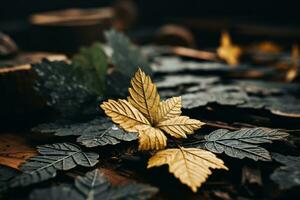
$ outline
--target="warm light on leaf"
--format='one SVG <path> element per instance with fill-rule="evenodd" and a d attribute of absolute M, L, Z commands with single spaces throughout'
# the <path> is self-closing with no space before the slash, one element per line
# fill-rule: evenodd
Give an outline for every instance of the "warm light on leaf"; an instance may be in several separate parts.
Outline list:
<path fill-rule="evenodd" d="M 140 125 L 150 125 L 149 121 L 134 107 L 128 102 L 125 100 L 119 99 L 118 101 L 110 100 L 107 101 L 109 102 L 104 102 L 101 106 L 101 107 L 109 117 L 111 117 L 114 122 L 118 124 L 124 129 L 129 132 L 134 131 L 132 132 L 136 132 L 138 131 L 135 127 L 135 126 Z"/>
<path fill-rule="evenodd" d="M 299 57 L 299 46 L 297 45 L 293 45 L 292 49 L 291 62 L 291 66 L 287 72 L 286 77 L 286 81 L 290 82 L 294 80 L 298 75 L 299 65 L 298 67 Z"/>
<path fill-rule="evenodd" d="M 68 184 L 64 184 L 57 186 L 53 186 L 49 188 L 37 189 L 33 190 L 30 195 L 30 200 L 38 200 L 42 199 L 55 200 L 65 200 L 69 199 L 76 200 L 114 200 L 127 199 L 144 200 L 149 199 L 157 193 L 158 189 L 149 185 L 144 184 L 132 183 L 115 186 L 112 186 L 107 177 L 99 170 L 98 169 L 88 172 L 83 176 L 76 177 L 75 182 L 72 186 Z"/>
<path fill-rule="evenodd" d="M 148 150 L 155 150 L 164 149 L 167 144 L 167 139 L 163 131 L 176 138 L 186 138 L 188 134 L 192 134 L 204 124 L 200 121 L 184 116 L 180 116 L 182 104 L 181 97 L 174 97 L 161 102 L 156 86 L 146 74 L 140 69 L 138 69 L 131 81 L 132 86 L 129 90 L 130 96 L 127 101 L 123 100 L 113 101 L 115 100 L 109 100 L 101 105 L 101 107 L 109 117 L 111 117 L 112 121 L 118 124 L 127 131 L 138 132 L 139 136 L 139 150 L 143 151 Z"/>
<path fill-rule="evenodd" d="M 173 97 L 164 101 L 160 102 L 160 104 L 156 117 L 156 122 L 157 122 L 169 119 L 175 117 L 180 116 L 181 114 L 181 110 L 182 102 L 181 97 Z"/>
<path fill-rule="evenodd" d="M 139 150 L 150 150 L 148 149 L 156 150 L 163 149 L 166 147 L 167 143 L 167 139 L 163 132 L 160 129 L 149 126 L 144 126 L 146 127 L 141 127 L 139 133 Z"/>
<path fill-rule="evenodd" d="M 157 91 L 156 85 L 153 84 L 150 77 L 145 75 L 145 73 L 140 69 L 138 69 L 131 81 L 131 88 L 129 88 L 130 97 L 128 97 L 128 102 L 132 105 L 137 109 L 152 123 L 154 122 L 154 117 L 159 107 L 160 101 L 160 97 Z"/>
<path fill-rule="evenodd" d="M 169 171 L 174 174 L 174 176 L 178 178 L 182 183 L 188 185 L 195 193 L 197 190 L 212 172 L 211 172 L 210 168 L 215 169 L 227 169 L 222 160 L 218 159 L 213 153 L 201 149 L 193 148 L 186 148 L 180 147 L 178 148 L 168 149 L 159 151 L 153 156 L 149 159 L 148 164 L 148 168 L 159 166 L 166 164 L 170 165 L 169 166 Z"/>
<path fill-rule="evenodd" d="M 161 128 L 163 130 L 167 133 L 176 138 L 185 138 L 187 137 L 186 134 L 193 134 L 195 129 L 196 130 L 198 129 L 205 124 L 198 120 L 190 119 L 189 117 L 185 116 L 180 116 L 173 118 L 163 121 L 160 123 L 159 123 L 157 127 Z"/>
<path fill-rule="evenodd" d="M 217 53 L 219 57 L 227 62 L 228 64 L 233 66 L 238 64 L 239 62 L 239 58 L 242 52 L 241 48 L 239 46 L 232 44 L 230 36 L 228 32 L 222 32 L 221 39 L 221 43 L 218 49 L 217 48 Z"/>
<path fill-rule="evenodd" d="M 261 42 L 257 44 L 252 45 L 251 48 L 252 51 L 260 52 L 265 53 L 280 53 L 282 51 L 281 47 L 277 44 L 271 41 L 264 41 L 262 42 Z"/>

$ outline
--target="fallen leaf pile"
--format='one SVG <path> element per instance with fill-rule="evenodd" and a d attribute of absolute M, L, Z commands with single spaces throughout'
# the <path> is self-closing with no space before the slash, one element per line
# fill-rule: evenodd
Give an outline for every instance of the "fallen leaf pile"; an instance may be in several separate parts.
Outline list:
<path fill-rule="evenodd" d="M 212 173 L 211 169 L 223 169 L 228 170 L 223 161 L 214 155 L 223 153 L 228 156 L 240 159 L 248 158 L 257 161 L 271 161 L 271 156 L 268 150 L 258 145 L 265 143 L 270 143 L 274 140 L 281 140 L 289 135 L 281 130 L 265 128 L 245 128 L 234 131 L 223 129 L 217 129 L 199 139 L 199 134 L 194 135 L 192 144 L 189 140 L 183 140 L 200 128 L 204 123 L 196 119 L 191 119 L 187 116 L 182 116 L 182 97 L 172 97 L 162 101 L 155 85 L 150 78 L 139 68 L 131 82 L 129 90 L 129 97 L 126 99 L 110 100 L 103 102 L 100 106 L 113 122 L 103 116 L 86 122 L 76 123 L 55 122 L 55 123 L 42 124 L 32 129 L 33 132 L 45 134 L 51 133 L 56 136 L 65 137 L 73 136 L 77 137 L 76 142 L 84 147 L 80 147 L 75 144 L 64 142 L 37 146 L 36 150 L 27 145 L 23 142 L 9 137 L 2 143 L 12 142 L 11 144 L 18 147 L 8 146 L 1 147 L 0 163 L 23 171 L 5 182 L 0 191 L 5 191 L 12 188 L 29 186 L 55 178 L 58 174 L 80 166 L 89 168 L 98 166 L 100 153 L 88 152 L 85 148 L 92 148 L 116 145 L 122 142 L 129 142 L 139 139 L 138 149 L 146 155 L 152 155 L 149 160 L 147 168 L 168 165 L 170 174 L 171 173 L 194 192 L 198 190 Z M 55 199 L 59 193 L 59 198 L 71 195 L 75 195 L 82 190 L 81 184 L 83 180 L 91 186 L 86 193 L 82 193 L 79 199 L 83 199 L 91 193 L 96 197 L 106 197 L 103 199 L 122 199 L 123 195 L 138 195 L 138 199 L 148 198 L 157 192 L 147 186 L 139 185 L 116 187 L 111 187 L 97 171 L 93 171 L 75 181 L 75 186 L 69 187 L 52 187 L 40 190 L 34 190 L 30 198 L 35 199 L 46 193 L 52 195 L 49 199 Z M 106 190 L 98 194 L 98 186 L 94 185 L 92 179 L 106 184 Z M 173 139 L 168 142 L 168 137 Z M 212 93 L 215 98 L 216 93 Z"/>
<path fill-rule="evenodd" d="M 127 99 L 111 100 L 103 103 L 101 107 L 105 112 L 113 121 L 121 126 L 125 130 L 129 132 L 137 132 L 139 137 L 139 150 L 143 151 L 148 150 L 159 150 L 149 161 L 148 168 L 168 164 L 170 172 L 174 174 L 181 182 L 189 186 L 195 193 L 211 172 L 209 168 L 218 169 L 227 169 L 222 160 L 218 159 L 213 153 L 201 149 L 193 148 L 185 148 L 181 147 L 163 150 L 167 145 L 167 138 L 165 133 L 176 138 L 187 138 L 187 135 L 193 134 L 195 130 L 199 129 L 204 123 L 198 120 L 192 119 L 186 116 L 181 116 L 181 97 L 174 97 L 160 102 L 160 97 L 157 91 L 156 85 L 152 83 L 151 78 L 144 73 L 140 68 L 131 81 L 131 88 L 129 88 L 130 95 Z"/>
<path fill-rule="evenodd" d="M 269 152 L 257 144 L 264 143 L 270 143 L 274 140 L 279 140 L 288 136 L 286 132 L 264 128 L 255 128 L 243 129 L 231 132 L 224 129 L 218 129 L 205 136 L 203 140 L 195 142 L 187 147 L 179 146 L 165 149 L 167 146 L 167 135 L 177 139 L 184 138 L 193 133 L 205 123 L 198 120 L 190 118 L 186 116 L 181 116 L 181 108 L 182 106 L 181 97 L 173 97 L 161 102 L 160 97 L 157 91 L 156 85 L 152 83 L 151 78 L 139 69 L 131 81 L 131 86 L 129 89 L 130 96 L 126 99 L 110 100 L 99 105 L 110 118 L 122 128 L 130 133 L 134 132 L 138 133 L 140 151 L 155 150 L 159 150 L 148 160 L 148 168 L 169 164 L 169 171 L 175 175 L 182 183 L 188 185 L 195 193 L 206 180 L 211 173 L 210 169 L 223 169 L 228 170 L 223 161 L 216 157 L 215 153 L 224 153 L 231 157 L 242 159 L 246 157 L 255 160 L 270 161 L 271 157 Z"/>
<path fill-rule="evenodd" d="M 86 200 L 87 199 L 103 199 L 107 200 L 126 199 L 147 199 L 149 198 L 158 192 L 157 188 L 142 184 L 131 184 L 114 187 L 110 187 L 112 186 L 103 173 L 102 173 L 97 169 L 87 173 L 83 176 L 76 178 L 74 186 L 56 186 L 44 189 L 37 189 L 33 191 L 30 195 L 30 200 L 38 200 L 43 199 L 47 196 L 50 196 L 49 199 L 61 200 L 70 199 Z"/>
<path fill-rule="evenodd" d="M 26 186 L 56 177 L 57 170 L 61 170 L 65 171 L 77 167 L 75 166 L 91 167 L 97 164 L 99 156 L 97 153 L 88 152 L 84 152 L 81 148 L 76 145 L 69 143 L 57 143 L 55 144 L 38 146 L 37 150 L 41 155 L 36 156 L 32 157 L 26 162 L 22 164 L 20 168 L 24 173 L 20 174 L 21 175 L 15 177 L 8 182 L 4 188 L 3 186 L 0 190 L 5 190 L 8 188 L 12 188 L 22 186 Z"/>
<path fill-rule="evenodd" d="M 124 34 L 111 30 L 104 33 L 108 45 L 96 43 L 89 47 L 84 47 L 70 59 L 49 59 L 35 61 L 35 53 L 23 52 L 0 59 L 0 71 L 1 111 L 0 115 L 2 132 L 0 139 L 0 199 L 62 200 L 71 199 L 131 200 L 166 199 L 288 199 L 299 191 L 300 182 L 299 129 L 300 110 L 299 81 L 299 45 L 294 43 L 291 53 L 286 51 L 284 42 L 256 42 L 252 45 L 245 44 L 238 46 L 232 41 L 228 32 L 222 32 L 220 47 L 213 52 L 186 48 L 181 47 L 149 46 L 137 47 Z M 23 54 L 30 58 L 23 66 Z M 237 40 L 242 41 L 244 37 L 239 38 L 240 33 L 236 32 Z M 175 50 L 180 49 L 190 53 L 180 53 Z M 157 83 L 150 80 L 153 74 Z"/>

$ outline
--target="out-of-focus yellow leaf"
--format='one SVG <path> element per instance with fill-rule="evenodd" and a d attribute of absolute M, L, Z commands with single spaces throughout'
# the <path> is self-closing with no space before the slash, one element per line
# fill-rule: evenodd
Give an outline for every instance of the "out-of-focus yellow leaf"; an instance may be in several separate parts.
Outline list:
<path fill-rule="evenodd" d="M 236 45 L 232 44 L 230 36 L 228 32 L 222 32 L 221 39 L 221 43 L 217 50 L 217 53 L 220 58 L 226 61 L 229 65 L 234 66 L 238 64 L 239 62 L 239 58 L 241 55 L 242 51 L 240 47 Z"/>
<path fill-rule="evenodd" d="M 290 82 L 294 80 L 298 75 L 299 65 L 298 67 L 299 57 L 299 46 L 295 44 L 294 44 L 292 48 L 291 62 L 291 66 L 287 72 L 286 75 L 286 81 Z"/>
<path fill-rule="evenodd" d="M 280 46 L 273 42 L 269 41 L 264 41 L 253 45 L 251 45 L 250 49 L 253 51 L 265 53 L 280 53 L 282 50 Z"/>
<path fill-rule="evenodd" d="M 148 162 L 148 168 L 156 166 L 160 166 L 168 163 L 170 173 L 173 173 L 175 177 L 179 179 L 182 183 L 187 185 L 191 188 L 193 192 L 196 192 L 201 185 L 205 182 L 208 176 L 212 173 L 210 168 L 215 169 L 228 169 L 224 164 L 222 160 L 217 158 L 213 153 L 201 149 L 193 148 L 188 148 L 178 147 L 180 148 L 175 148 L 163 150 L 160 151 L 150 158 Z"/>

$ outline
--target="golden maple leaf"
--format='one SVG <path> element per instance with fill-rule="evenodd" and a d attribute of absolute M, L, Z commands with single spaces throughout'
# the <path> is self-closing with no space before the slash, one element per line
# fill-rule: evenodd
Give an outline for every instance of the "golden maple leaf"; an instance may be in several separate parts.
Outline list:
<path fill-rule="evenodd" d="M 138 132 L 139 136 L 139 150 L 157 150 L 165 148 L 167 144 L 167 138 L 163 132 L 163 131 L 176 138 L 186 138 L 188 134 L 192 134 L 196 130 L 200 128 L 204 123 L 200 121 L 184 116 L 180 116 L 181 112 L 181 97 L 174 97 L 161 102 L 160 101 L 160 97 L 157 91 L 156 85 L 152 83 L 151 78 L 144 73 L 141 69 L 138 69 L 131 81 L 131 86 L 129 89 L 130 96 L 128 97 L 128 101 L 120 99 L 118 101 L 110 100 L 100 105 L 107 115 L 116 123 L 126 131 Z"/>
<path fill-rule="evenodd" d="M 217 49 L 217 53 L 220 58 L 226 61 L 229 65 L 234 66 L 238 64 L 239 62 L 239 58 L 242 52 L 240 47 L 232 44 L 230 36 L 228 32 L 222 32 L 221 39 L 221 44 L 219 48 Z"/>
<path fill-rule="evenodd" d="M 145 74 L 140 68 L 136 73 L 134 78 L 132 78 L 131 82 L 131 86 L 132 86 L 129 90 L 130 95 L 128 98 L 129 103 L 133 105 L 136 108 L 152 123 L 154 122 L 154 119 L 160 103 L 160 97 L 157 91 L 156 85 L 152 83 L 152 81 L 150 77 L 145 75 Z"/>
<path fill-rule="evenodd" d="M 129 132 L 137 132 L 137 125 L 150 125 L 149 121 L 134 107 L 127 101 L 125 100 L 119 99 L 118 101 L 110 100 L 107 101 L 109 102 L 104 102 L 101 106 L 101 107 L 105 112 L 108 116 L 110 116 L 115 123 L 120 124 L 121 127 L 125 130 Z"/>
<path fill-rule="evenodd" d="M 211 172 L 210 168 L 215 169 L 224 169 L 228 170 L 228 168 L 224 165 L 223 161 L 219 159 L 212 153 L 208 151 L 196 148 L 188 148 L 178 147 L 180 148 L 175 148 L 163 150 L 160 151 L 150 158 L 148 162 L 148 168 L 156 166 L 160 166 L 168 163 L 170 173 L 173 173 L 175 177 L 176 177 L 184 184 L 188 185 L 192 189 L 195 193 L 197 190 L 212 172 Z"/>
<path fill-rule="evenodd" d="M 160 104 L 157 115 L 156 116 L 155 122 L 158 123 L 161 121 L 167 120 L 174 117 L 182 115 L 181 114 L 181 108 L 182 104 L 181 97 L 173 97 L 164 101 L 160 102 Z"/>
<path fill-rule="evenodd" d="M 187 138 L 186 134 L 193 134 L 195 130 L 199 128 L 199 120 L 190 119 L 189 117 L 185 116 L 179 116 L 177 117 L 171 118 L 161 122 L 156 126 L 159 128 L 160 128 L 172 136 L 176 138 Z"/>
<path fill-rule="evenodd" d="M 163 132 L 160 129 L 152 127 L 153 126 L 146 126 L 142 127 L 139 127 L 139 149 L 142 150 L 157 150 L 165 148 L 167 144 L 167 139 Z"/>

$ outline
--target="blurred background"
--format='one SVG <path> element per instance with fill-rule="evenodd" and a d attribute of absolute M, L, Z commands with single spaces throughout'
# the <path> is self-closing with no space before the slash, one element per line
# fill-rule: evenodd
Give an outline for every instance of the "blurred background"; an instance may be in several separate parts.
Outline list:
<path fill-rule="evenodd" d="M 189 63 L 184 61 L 192 61 L 201 74 L 219 75 L 223 77 L 226 72 L 229 78 L 244 79 L 258 79 L 282 82 L 299 82 L 300 63 L 299 59 L 300 19 L 297 2 L 291 0 L 281 1 L 223 1 L 209 0 L 205 1 L 187 0 L 160 1 L 120 0 L 2 0 L 0 10 L 0 79 L 0 90 L 3 95 L 0 100 L 0 118 L 9 119 L 8 115 L 15 119 L 14 113 L 21 113 L 20 121 L 27 119 L 28 113 L 36 111 L 39 120 L 40 109 L 61 102 L 55 98 L 66 95 L 64 90 L 56 91 L 61 87 L 54 85 L 58 82 L 51 79 L 59 77 L 63 80 L 71 73 L 61 70 L 68 69 L 69 63 L 80 72 L 77 79 L 83 79 L 83 84 L 87 84 L 98 97 L 103 97 L 126 94 L 129 81 L 138 66 L 144 67 L 144 71 L 149 73 L 153 71 L 158 74 L 167 69 L 180 72 L 180 67 L 187 71 Z M 38 91 L 38 96 L 46 96 L 46 100 L 36 102 L 32 100 L 36 89 L 31 82 L 39 77 L 44 87 Z M 71 111 L 74 99 L 81 99 L 73 96 L 61 98 L 64 106 L 59 105 L 59 110 L 69 104 Z M 42 62 L 42 67 L 34 64 L 40 64 L 44 58 L 50 61 L 66 61 L 65 67 L 58 67 L 61 63 L 54 67 L 53 63 Z M 93 102 L 90 110 L 94 111 L 97 104 Z M 52 69 L 44 73 L 39 69 L 48 70 L 47 66 Z M 19 103 L 19 96 L 23 96 L 23 101 Z M 68 82 L 64 83 L 68 92 Z M 83 103 L 82 108 L 89 107 Z M 48 94 L 56 94 L 49 98 Z M 70 113 L 64 110 L 60 113 Z M 51 84 L 50 90 L 48 80 Z"/>
<path fill-rule="evenodd" d="M 165 44 L 172 44 L 202 48 L 207 47 L 218 46 L 220 34 L 221 30 L 229 30 L 235 41 L 241 44 L 257 41 L 270 40 L 283 45 L 288 45 L 298 42 L 300 34 L 300 17 L 298 13 L 297 1 L 288 0 L 284 1 L 262 1 L 258 0 L 246 1 L 223 1 L 211 0 L 207 1 L 187 0 L 183 1 L 179 0 L 167 1 L 151 0 L 153 1 L 129 0 L 42 0 L 2 0 L 0 10 L 0 30 L 13 38 L 22 50 L 68 51 L 75 51 L 79 46 L 89 44 L 96 40 L 100 40 L 102 30 L 112 27 L 125 32 L 136 42 L 142 44 L 154 43 Z M 69 11 L 69 8 L 79 8 L 84 10 Z M 176 39 L 164 36 L 172 33 Z M 178 25 L 171 27 L 166 25 Z"/>

